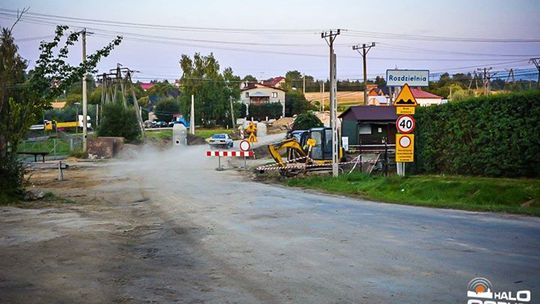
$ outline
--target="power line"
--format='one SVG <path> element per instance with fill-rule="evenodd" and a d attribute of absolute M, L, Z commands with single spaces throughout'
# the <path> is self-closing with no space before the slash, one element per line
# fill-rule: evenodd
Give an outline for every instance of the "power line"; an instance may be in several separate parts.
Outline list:
<path fill-rule="evenodd" d="M 488 42 L 493 43 L 536 43 L 540 42 L 540 38 L 498 38 L 462 37 L 440 36 L 421 35 L 409 34 L 404 34 L 381 32 L 360 31 L 356 30 L 350 30 L 344 35 L 354 37 L 358 36 L 365 37 L 376 37 L 388 39 L 405 40 L 424 40 L 429 41 L 452 42 L 471 42 L 484 43 Z"/>
<path fill-rule="evenodd" d="M 48 21 L 68 21 L 87 24 L 93 24 L 120 27 L 142 28 L 170 30 L 219 32 L 240 33 L 252 33 L 256 34 L 265 33 L 296 34 L 317 33 L 320 29 L 286 29 L 254 28 L 249 29 L 243 28 L 209 27 L 200 27 L 173 25 L 154 24 L 131 22 L 116 21 L 99 19 L 63 16 L 37 13 L 26 13 L 25 18 L 31 18 Z M 355 37 L 360 36 L 378 37 L 388 39 L 411 40 L 419 40 L 449 42 L 484 42 L 507 43 L 536 43 L 540 42 L 540 38 L 497 38 L 440 36 L 394 33 L 383 32 L 365 31 L 350 29 L 348 30 L 342 30 L 346 36 L 351 36 Z M 16 11 L 8 9 L 0 9 L 3 14 L 12 17 L 16 15 Z"/>

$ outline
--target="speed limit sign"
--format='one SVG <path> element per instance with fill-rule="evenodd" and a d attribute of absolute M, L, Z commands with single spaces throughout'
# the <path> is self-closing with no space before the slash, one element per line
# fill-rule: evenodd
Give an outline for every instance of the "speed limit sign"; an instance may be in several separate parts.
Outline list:
<path fill-rule="evenodd" d="M 411 133 L 414 131 L 415 127 L 415 122 L 414 118 L 410 115 L 400 115 L 396 121 L 396 128 L 399 133 L 405 133 L 403 134 Z"/>

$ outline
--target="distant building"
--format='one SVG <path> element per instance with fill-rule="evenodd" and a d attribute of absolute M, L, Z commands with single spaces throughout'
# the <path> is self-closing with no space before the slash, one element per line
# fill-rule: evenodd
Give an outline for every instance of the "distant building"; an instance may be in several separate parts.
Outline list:
<path fill-rule="evenodd" d="M 152 83 L 140 83 L 140 87 L 144 90 L 142 91 L 146 91 L 153 87 L 156 84 Z"/>
<path fill-rule="evenodd" d="M 443 97 L 421 90 L 423 89 L 415 88 L 411 88 L 411 91 L 416 100 L 418 105 L 421 106 L 439 105 L 443 103 Z"/>
<path fill-rule="evenodd" d="M 368 92 L 368 100 L 367 105 L 372 105 L 379 106 L 384 105 L 382 106 L 388 105 L 388 99 L 382 89 L 378 88 L 376 84 L 375 86 L 371 88 Z"/>
<path fill-rule="evenodd" d="M 281 88 L 285 83 L 285 77 L 279 76 L 263 81 L 262 80 L 262 84 L 267 86 Z"/>
<path fill-rule="evenodd" d="M 247 115 L 249 115 L 249 104 L 257 105 L 269 103 L 281 103 L 283 108 L 282 116 L 285 117 L 285 91 L 282 89 L 260 83 L 243 83 L 241 90 L 240 101 L 247 106 Z"/>
<path fill-rule="evenodd" d="M 395 144 L 395 140 L 396 128 L 395 123 L 397 118 L 396 111 L 394 106 L 351 106 L 346 111 L 339 115 L 342 122 L 341 126 L 342 136 L 348 137 L 349 145 L 358 147 L 363 150 L 379 150 L 384 148 L 384 140 L 393 148 Z"/>

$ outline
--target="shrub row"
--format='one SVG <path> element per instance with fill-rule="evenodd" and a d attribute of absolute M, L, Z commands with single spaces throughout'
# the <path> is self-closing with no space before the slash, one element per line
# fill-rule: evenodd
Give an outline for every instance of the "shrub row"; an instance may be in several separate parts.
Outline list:
<path fill-rule="evenodd" d="M 414 170 L 419 173 L 474 175 L 501 177 L 540 177 L 540 91 L 533 91 L 509 94 L 504 94 L 468 99 L 463 101 L 437 106 L 422 108 L 418 108 L 415 117 L 417 121 Z"/>

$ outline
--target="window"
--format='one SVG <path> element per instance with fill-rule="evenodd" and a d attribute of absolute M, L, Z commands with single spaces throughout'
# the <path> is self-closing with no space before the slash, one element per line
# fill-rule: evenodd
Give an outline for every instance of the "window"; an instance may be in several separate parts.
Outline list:
<path fill-rule="evenodd" d="M 278 97 L 278 93 L 276 92 L 272 92 L 272 98 L 277 98 Z"/>
<path fill-rule="evenodd" d="M 382 128 L 380 127 L 378 127 L 378 133 L 382 133 Z"/>
<path fill-rule="evenodd" d="M 369 135 L 373 133 L 372 132 L 371 125 L 367 124 L 363 124 L 359 125 L 359 134 Z"/>
<path fill-rule="evenodd" d="M 246 92 L 245 95 L 246 98 L 249 98 L 249 92 Z"/>

